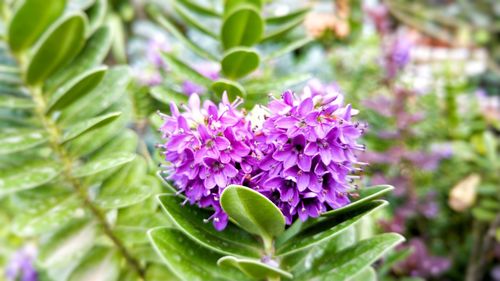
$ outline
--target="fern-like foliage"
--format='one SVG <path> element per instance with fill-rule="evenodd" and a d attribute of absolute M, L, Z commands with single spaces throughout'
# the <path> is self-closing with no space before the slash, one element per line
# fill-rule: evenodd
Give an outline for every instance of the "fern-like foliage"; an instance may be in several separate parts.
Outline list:
<path fill-rule="evenodd" d="M 162 266 L 152 264 L 156 259 L 148 243 L 145 231 L 152 226 L 165 223 L 165 219 L 157 214 L 157 205 L 150 195 L 159 191 L 158 179 L 150 175 L 150 164 L 144 156 L 135 152 L 142 141 L 128 126 L 134 122 L 132 113 L 134 105 L 127 92 L 131 79 L 130 72 L 127 66 L 107 67 L 101 64 L 110 50 L 112 39 L 110 29 L 105 23 L 107 1 L 24 0 L 12 3 L 2 1 L 2 39 L 0 46 L 0 201 L 2 215 L 14 236 L 38 241 L 40 245 L 37 264 L 48 280 L 144 280 L 148 276 L 169 276 L 168 271 Z"/>

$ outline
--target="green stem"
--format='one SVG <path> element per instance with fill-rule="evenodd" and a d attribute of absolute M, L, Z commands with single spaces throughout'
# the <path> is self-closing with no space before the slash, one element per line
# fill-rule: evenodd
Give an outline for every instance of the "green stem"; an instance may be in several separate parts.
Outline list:
<path fill-rule="evenodd" d="M 30 91 L 36 105 L 35 110 L 38 118 L 42 123 L 49 135 L 49 143 L 52 149 L 59 159 L 63 167 L 63 177 L 73 188 L 85 207 L 90 210 L 93 215 L 101 225 L 105 234 L 112 242 L 128 263 L 137 273 L 142 280 L 145 280 L 145 273 L 139 262 L 131 254 L 120 240 L 114 233 L 111 226 L 107 221 L 105 215 L 98 207 L 93 204 L 88 195 L 86 188 L 79 179 L 72 176 L 73 160 L 66 149 L 59 143 L 62 138 L 61 130 L 54 121 L 45 115 L 46 107 L 46 103 L 40 86 L 30 87 Z"/>

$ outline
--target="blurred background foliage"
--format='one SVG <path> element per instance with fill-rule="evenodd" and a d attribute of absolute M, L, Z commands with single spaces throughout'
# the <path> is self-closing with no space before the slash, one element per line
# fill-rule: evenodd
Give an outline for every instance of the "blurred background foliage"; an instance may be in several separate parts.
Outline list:
<path fill-rule="evenodd" d="M 267 40 L 245 44 L 245 51 L 258 53 L 258 65 L 242 75 L 225 71 L 221 65 L 227 48 L 218 44 L 216 31 L 221 29 L 222 6 L 206 0 L 196 14 L 188 7 L 194 1 L 126 0 L 93 1 L 71 1 L 90 17 L 97 15 L 112 34 L 109 53 L 104 60 L 107 65 L 130 64 L 133 79 L 127 87 L 126 121 L 119 126 L 127 126 L 146 142 L 137 144 L 136 152 L 149 162 L 157 163 L 160 156 L 151 153 L 158 141 L 156 131 L 160 121 L 155 112 L 159 109 L 168 113 L 168 102 L 186 103 L 189 92 L 200 92 L 203 98 L 218 99 L 222 89 L 232 88 L 237 95 L 247 98 L 245 107 L 249 109 L 270 94 L 279 95 L 284 88 L 300 89 L 311 76 L 339 86 L 350 103 L 360 110 L 359 119 L 369 124 L 365 139 L 368 151 L 363 157 L 369 164 L 359 186 L 389 182 L 396 187 L 389 209 L 363 224 L 363 235 L 369 236 L 384 230 L 399 232 L 409 240 L 377 265 L 378 280 L 500 280 L 500 164 L 499 159 L 500 109 L 500 2 L 493 0 L 472 1 L 456 0 L 390 0 L 382 1 L 368 0 L 268 1 L 264 10 L 264 34 L 268 35 Z M 13 252 L 28 242 L 5 228 L 0 229 L 0 264 L 6 264 Z M 9 213 L 18 211 L 9 207 L 4 200 L 0 209 L 0 219 L 3 225 L 11 224 Z M 2 16 L 8 19 L 10 11 L 4 7 L 15 5 L 14 1 L 3 0 L 0 5 Z M 0 28 L 4 37 L 6 27 L 3 21 Z M 293 11 L 299 11 L 292 17 L 283 17 Z"/>

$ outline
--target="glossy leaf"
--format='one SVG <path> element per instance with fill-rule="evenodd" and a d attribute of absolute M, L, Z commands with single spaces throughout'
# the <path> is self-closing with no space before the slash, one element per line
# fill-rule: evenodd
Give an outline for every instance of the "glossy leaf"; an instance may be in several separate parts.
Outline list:
<path fill-rule="evenodd" d="M 238 83 L 237 82 L 225 79 L 220 79 L 212 83 L 211 87 L 210 87 L 213 92 L 215 92 L 218 97 L 222 97 L 223 93 L 226 92 L 230 100 L 235 100 L 237 96 L 238 97 L 245 97 L 246 95 L 245 89 Z"/>
<path fill-rule="evenodd" d="M 247 278 L 235 270 L 230 269 L 222 270 L 217 267 L 217 261 L 221 256 L 189 239 L 181 232 L 178 230 L 166 228 L 155 228 L 148 232 L 150 240 L 159 256 L 171 271 L 182 280 L 198 281 L 213 280 L 229 281 L 238 280 L 247 280 Z"/>
<path fill-rule="evenodd" d="M 129 162 L 133 161 L 137 154 L 120 152 L 115 152 L 115 153 L 107 155 L 89 162 L 81 166 L 74 169 L 73 174 L 74 177 L 83 177 L 99 173 L 105 171 L 109 169 L 116 168 Z"/>
<path fill-rule="evenodd" d="M 74 196 L 64 194 L 60 195 L 54 196 L 50 198 L 43 198 L 30 201 L 31 206 L 18 214 L 16 216 L 12 225 L 13 231 L 20 236 L 30 236 L 40 234 L 53 229 L 69 221 L 74 218 L 80 218 L 85 215 L 85 210 L 81 209 L 80 201 Z"/>
<path fill-rule="evenodd" d="M 230 218 L 237 223 L 237 225 L 248 232 L 259 235 L 264 239 L 271 239 L 279 235 L 284 231 L 285 225 L 285 220 L 280 210 L 267 198 L 261 194 L 247 187 L 236 185 L 230 185 L 224 189 L 220 199 L 221 206 Z"/>
<path fill-rule="evenodd" d="M 13 52 L 19 52 L 31 47 L 47 28 L 63 13 L 66 2 L 65 0 L 53 0 L 49 1 L 41 0 L 25 0 L 24 2 L 15 13 L 9 25 L 8 29 L 9 45 Z"/>
<path fill-rule="evenodd" d="M 377 275 L 373 267 L 367 267 L 367 268 L 361 271 L 347 280 L 352 281 L 356 281 L 360 280 L 367 281 L 377 281 Z"/>
<path fill-rule="evenodd" d="M 39 84 L 52 74 L 59 68 L 73 59 L 84 45 L 85 39 L 86 19 L 84 14 L 80 13 L 76 13 L 67 16 L 58 22 L 40 39 L 41 41 L 35 50 L 33 56 L 29 62 L 28 68 L 26 72 L 26 82 L 31 85 Z"/>
<path fill-rule="evenodd" d="M 97 232 L 96 225 L 85 220 L 77 220 L 64 226 L 48 237 L 41 245 L 39 249 L 38 259 L 44 267 L 49 267 L 66 264 L 72 260 L 80 258 L 93 246 Z"/>
<path fill-rule="evenodd" d="M 86 256 L 78 266 L 75 271 L 73 271 L 68 280 L 71 281 L 86 281 L 90 280 L 97 281 L 109 281 L 118 280 L 120 269 L 120 256 L 116 251 L 101 247 L 96 247 Z"/>
<path fill-rule="evenodd" d="M 234 10 L 224 19 L 220 35 L 223 46 L 225 50 L 238 46 L 251 46 L 257 43 L 261 39 L 264 29 L 264 22 L 258 10 L 250 6 L 246 6 Z"/>
<path fill-rule="evenodd" d="M 159 195 L 158 199 L 162 207 L 165 212 L 179 229 L 187 236 L 191 239 L 208 248 L 219 253 L 246 257 L 259 257 L 260 251 L 259 243 L 254 238 L 233 225 L 229 224 L 224 231 L 220 232 L 215 229 L 212 224 L 203 222 L 203 219 L 207 218 L 212 214 L 195 206 L 183 205 L 181 200 L 173 195 L 164 195 Z"/>
<path fill-rule="evenodd" d="M 343 207 L 323 213 L 322 215 L 327 217 L 340 215 L 345 214 L 357 209 L 368 202 L 372 201 L 376 199 L 380 198 L 390 192 L 395 188 L 389 185 L 378 185 L 376 186 L 368 187 L 360 189 L 358 193 L 359 197 L 356 199 L 351 198 L 353 201 L 349 204 Z"/>
<path fill-rule="evenodd" d="M 93 34 L 99 27 L 104 25 L 105 18 L 107 13 L 108 6 L 108 1 L 106 0 L 96 0 L 94 4 L 89 10 L 88 12 L 89 16 L 89 34 Z"/>
<path fill-rule="evenodd" d="M 346 280 L 363 270 L 382 256 L 389 250 L 405 240 L 401 235 L 394 233 L 381 234 L 359 242 L 353 246 L 339 252 L 335 256 L 327 255 L 323 256 L 310 265 L 309 269 L 301 275 L 296 277 L 297 280 L 311 280 L 315 279 L 322 280 L 336 280 L 341 281 Z"/>
<path fill-rule="evenodd" d="M 238 258 L 231 256 L 225 256 L 218 260 L 217 264 L 222 267 L 225 266 L 234 267 L 238 269 L 244 273 L 248 276 L 260 280 L 268 279 L 275 280 L 281 278 L 279 277 L 290 278 L 288 279 L 294 278 L 292 274 L 281 269 L 276 267 L 265 264 L 258 260 L 245 258 Z"/>
<path fill-rule="evenodd" d="M 121 115 L 121 112 L 113 112 L 87 120 L 83 121 L 72 126 L 66 129 L 63 134 L 62 138 L 61 143 L 67 142 L 79 136 L 84 133 L 101 127 L 113 121 Z"/>
<path fill-rule="evenodd" d="M 62 108 L 76 101 L 83 96 L 88 93 L 93 89 L 100 83 L 104 76 L 107 70 L 107 67 L 101 67 L 86 72 L 80 75 L 58 89 L 52 96 L 49 101 L 47 108 L 48 113 Z"/>
<path fill-rule="evenodd" d="M 49 182 L 55 178 L 60 174 L 61 170 L 60 166 L 54 163 L 46 162 L 41 164 L 25 166 L 18 170 L 8 171 L 5 176 L 0 176 L 0 198 L 8 194 L 28 189 L 34 188 L 40 186 Z"/>
<path fill-rule="evenodd" d="M 45 85 L 49 92 L 53 92 L 58 87 L 67 81 L 100 64 L 104 59 L 108 53 L 111 45 L 111 33 L 109 27 L 103 26 L 96 30 L 92 36 L 88 40 L 84 48 L 76 58 L 68 65 L 60 69 L 48 79 Z"/>
<path fill-rule="evenodd" d="M 260 58 L 257 52 L 249 48 L 239 47 L 228 50 L 221 61 L 222 72 L 228 77 L 232 79 L 237 79 L 245 76 L 249 74 L 258 68 L 260 60 Z"/>
<path fill-rule="evenodd" d="M 47 133 L 43 131 L 33 130 L 19 130 L 21 131 L 8 132 L 0 134 L 0 155 L 12 153 L 29 149 L 37 146 L 47 142 L 48 138 Z"/>
<path fill-rule="evenodd" d="M 318 219 L 315 224 L 307 228 L 303 229 L 292 238 L 284 241 L 280 239 L 277 242 L 277 255 L 288 255 L 311 247 L 327 241 L 339 235 L 357 223 L 364 217 L 387 205 L 387 201 L 374 201 L 366 204 L 359 208 L 354 212 L 326 219 Z"/>

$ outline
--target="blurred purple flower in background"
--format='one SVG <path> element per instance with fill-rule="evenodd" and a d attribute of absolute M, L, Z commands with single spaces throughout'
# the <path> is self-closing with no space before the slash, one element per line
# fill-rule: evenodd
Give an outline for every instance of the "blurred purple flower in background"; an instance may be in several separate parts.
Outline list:
<path fill-rule="evenodd" d="M 204 62 L 206 63 L 197 64 L 192 67 L 202 75 L 211 80 L 217 80 L 220 76 L 220 66 L 217 64 Z M 187 80 L 182 83 L 182 92 L 188 95 L 195 93 L 200 94 L 207 90 L 202 86 L 195 83 L 189 80 Z"/>
<path fill-rule="evenodd" d="M 7 281 L 38 281 L 38 274 L 34 266 L 34 261 L 36 254 L 36 248 L 32 245 L 27 245 L 20 249 L 12 255 L 6 267 L 5 274 Z"/>
<path fill-rule="evenodd" d="M 412 252 L 409 257 L 405 260 L 395 265 L 395 271 L 401 274 L 407 274 L 413 277 L 429 278 L 439 276 L 450 268 L 451 264 L 450 259 L 442 257 L 434 256 L 430 255 L 426 246 L 423 240 L 418 238 L 413 238 L 415 239 L 410 240 L 407 247 L 412 248 Z"/>
<path fill-rule="evenodd" d="M 161 115 L 164 120 L 161 130 L 166 141 L 161 147 L 169 164 L 164 168 L 168 180 L 172 180 L 180 193 L 185 194 L 189 202 L 203 208 L 210 207 L 215 208 L 215 213 L 211 218 L 216 229 L 223 230 L 227 223 L 227 216 L 220 207 L 219 200 L 222 191 L 228 184 L 241 184 L 252 188 L 265 195 L 279 207 L 290 225 L 296 217 L 305 220 L 310 217 L 317 217 L 324 211 L 341 207 L 349 203 L 348 192 L 351 188 L 351 183 L 357 177 L 350 174 L 361 170 L 357 166 L 365 164 L 357 161 L 356 152 L 364 150 L 364 146 L 357 143 L 365 127 L 359 123 L 352 121 L 352 117 L 357 111 L 343 104 L 343 97 L 335 86 L 318 87 L 313 81 L 312 86 L 306 88 L 300 97 L 290 91 L 284 92 L 281 98 L 272 100 L 268 105 L 262 124 L 251 124 L 249 118 L 236 108 L 243 102 L 239 99 L 230 104 L 226 95 L 218 106 L 207 100 L 201 108 L 198 94 L 192 94 L 182 114 L 174 104 L 171 105 L 172 116 Z"/>

